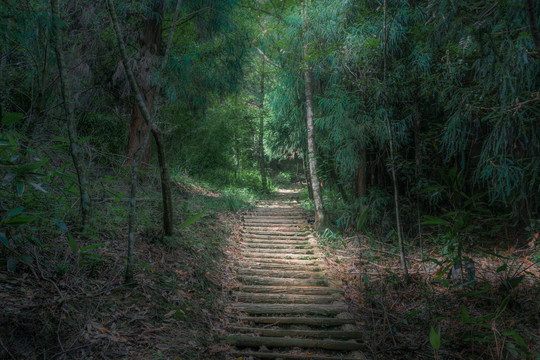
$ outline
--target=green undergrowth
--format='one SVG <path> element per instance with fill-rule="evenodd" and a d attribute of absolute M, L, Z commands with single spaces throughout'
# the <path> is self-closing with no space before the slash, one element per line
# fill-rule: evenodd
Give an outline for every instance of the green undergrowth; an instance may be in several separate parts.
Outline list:
<path fill-rule="evenodd" d="M 152 168 L 141 173 L 137 198 L 137 231 L 135 245 L 135 285 L 125 286 L 123 279 L 127 249 L 128 193 L 127 189 L 128 169 L 121 169 L 116 174 L 93 173 L 100 176 L 93 183 L 93 223 L 84 232 L 76 225 L 78 220 L 76 189 L 58 190 L 67 183 L 62 179 L 72 175 L 66 167 L 62 178 L 56 170 L 39 178 L 39 186 L 26 186 L 23 193 L 12 192 L 6 202 L 20 213 L 11 213 L 13 218 L 23 220 L 22 215 L 34 216 L 35 220 L 17 224 L 9 230 L 10 243 L 6 247 L 3 240 L 0 257 L 0 283 L 8 300 L 0 311 L 0 335 L 4 345 L 15 358 L 94 357 L 123 357 L 135 359 L 177 358 L 202 359 L 222 358 L 213 347 L 214 325 L 220 323 L 222 277 L 227 275 L 223 268 L 222 254 L 236 221 L 235 212 L 250 207 L 259 196 L 257 192 L 246 188 L 208 186 L 185 176 L 174 176 L 172 185 L 175 229 L 173 236 L 164 236 L 161 230 L 161 196 L 157 171 Z M 19 241 L 10 240 L 17 233 Z"/>

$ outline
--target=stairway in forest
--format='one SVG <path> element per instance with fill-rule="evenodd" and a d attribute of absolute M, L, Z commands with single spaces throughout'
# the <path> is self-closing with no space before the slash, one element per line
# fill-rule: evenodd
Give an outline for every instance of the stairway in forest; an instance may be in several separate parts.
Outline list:
<path fill-rule="evenodd" d="M 223 341 L 234 347 L 233 355 L 235 359 L 251 360 L 264 359 L 364 359 L 359 341 L 361 334 L 346 306 L 339 283 L 330 278 L 302 208 L 291 198 L 291 194 L 284 193 L 277 200 L 260 202 L 252 211 L 244 215 L 243 234 L 241 242 L 242 251 L 237 267 L 237 277 L 239 285 L 232 295 L 230 305 L 239 315 Z"/>

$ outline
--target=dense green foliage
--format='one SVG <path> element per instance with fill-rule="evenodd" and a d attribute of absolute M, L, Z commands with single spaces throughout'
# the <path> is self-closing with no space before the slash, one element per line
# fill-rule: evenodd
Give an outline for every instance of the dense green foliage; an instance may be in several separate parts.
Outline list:
<path fill-rule="evenodd" d="M 387 171 L 390 160 L 387 151 L 388 136 L 384 122 L 386 114 L 390 117 L 398 146 L 398 153 L 393 165 L 397 168 L 400 188 L 410 225 L 406 230 L 412 236 L 417 232 L 415 207 L 419 206 L 423 214 L 452 217 L 459 211 L 478 210 L 466 214 L 469 222 L 481 221 L 497 214 L 515 224 L 526 225 L 538 217 L 538 178 L 539 144 L 538 111 L 540 103 L 538 95 L 539 61 L 528 21 L 529 11 L 538 20 L 540 8 L 537 3 L 529 10 L 525 1 L 494 3 L 487 1 L 387 2 L 387 42 L 383 34 L 383 11 L 379 2 L 317 1 L 308 4 L 309 27 L 302 37 L 300 7 L 284 21 L 275 21 L 275 33 L 281 36 L 279 44 L 284 48 L 279 58 L 283 68 L 273 96 L 274 121 L 270 125 L 270 152 L 279 155 L 305 151 L 303 116 L 303 80 L 300 73 L 303 37 L 311 46 L 308 59 L 314 67 L 317 101 L 316 120 L 319 157 L 322 161 L 321 171 L 328 192 L 340 189 L 344 212 L 352 206 L 357 220 L 367 202 L 371 208 L 382 200 L 391 180 Z M 369 196 L 360 202 L 355 197 L 359 169 L 363 173 Z M 346 228 L 356 222 L 345 221 Z M 387 66 L 383 66 L 385 55 Z"/>

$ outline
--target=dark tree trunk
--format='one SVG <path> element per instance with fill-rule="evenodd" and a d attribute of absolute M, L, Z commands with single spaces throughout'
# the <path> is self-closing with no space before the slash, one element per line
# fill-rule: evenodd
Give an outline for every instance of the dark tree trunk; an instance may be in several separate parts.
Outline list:
<path fill-rule="evenodd" d="M 153 108 L 156 94 L 156 90 L 153 84 L 153 78 L 154 64 L 161 48 L 162 40 L 162 31 L 164 8 L 164 0 L 154 1 L 152 9 L 145 21 L 144 28 L 141 40 L 141 48 L 140 59 L 137 64 L 137 83 L 146 105 L 147 109 L 151 114 Z M 135 154 L 149 129 L 139 107 L 136 103 L 132 111 L 128 143 L 127 158 L 126 165 L 132 165 Z M 139 166 L 147 167 L 151 163 L 152 151 L 152 142 L 149 140 L 144 150 L 144 154 Z"/>
<path fill-rule="evenodd" d="M 170 181 L 170 175 L 167 161 L 162 133 L 158 127 L 153 124 L 152 131 L 153 136 L 156 142 L 156 146 L 160 171 L 163 211 L 163 224 L 164 234 L 168 236 L 173 235 L 173 211 Z"/>

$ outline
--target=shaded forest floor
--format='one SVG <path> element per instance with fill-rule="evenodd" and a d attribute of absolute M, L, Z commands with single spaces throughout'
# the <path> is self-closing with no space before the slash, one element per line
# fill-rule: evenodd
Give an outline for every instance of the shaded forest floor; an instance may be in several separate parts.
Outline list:
<path fill-rule="evenodd" d="M 365 341 L 373 358 L 381 359 L 424 358 L 467 359 L 509 359 L 536 358 L 540 353 L 540 269 L 533 259 L 537 251 L 534 241 L 521 247 L 478 249 L 465 255 L 475 261 L 475 282 L 468 281 L 465 267 L 457 279 L 452 278 L 449 262 L 442 257 L 438 248 L 432 245 L 424 247 L 423 257 L 418 248 L 409 247 L 408 257 L 411 279 L 408 285 L 403 284 L 398 253 L 394 245 L 375 240 L 370 236 L 355 236 L 339 238 L 339 244 L 323 236 L 319 238 L 335 275 L 343 280 L 347 297 L 360 325 L 365 329 Z M 434 351 L 430 334 L 432 329 L 440 335 L 440 351 Z"/>
<path fill-rule="evenodd" d="M 49 240 L 39 249 L 30 245 L 24 250 L 34 258 L 32 265 L 18 266 L 14 273 L 0 271 L 0 359 L 117 358 L 142 359 L 225 359 L 230 347 L 215 342 L 216 337 L 225 333 L 224 296 L 233 284 L 232 265 L 240 231 L 239 211 L 248 208 L 253 198 L 209 190 L 186 179 L 176 180 L 173 193 L 178 225 L 191 215 L 207 210 L 199 221 L 169 239 L 160 235 L 159 185 L 146 185 L 139 201 L 140 216 L 136 250 L 137 257 L 136 286 L 123 285 L 127 239 L 126 202 L 106 199 L 96 204 L 101 234 L 83 236 L 73 232 L 78 248 L 75 253 L 70 245 L 67 231 Z M 367 357 L 382 359 L 420 358 L 489 359 L 532 358 L 540 353 L 540 306 L 539 269 L 533 258 L 538 250 L 535 242 L 501 248 L 478 249 L 468 255 L 476 264 L 475 284 L 440 277 L 447 265 L 435 246 L 424 246 L 423 263 L 418 247 L 409 247 L 411 283 L 403 285 L 396 248 L 391 244 L 379 241 L 372 236 L 354 235 L 340 237 L 321 233 L 319 241 L 336 276 L 343 280 L 347 298 L 359 324 L 364 330 Z M 440 329 L 440 350 L 436 353 L 431 346 L 430 331 Z"/>
<path fill-rule="evenodd" d="M 83 358 L 106 359 L 118 358 L 141 359 L 223 359 L 221 352 L 228 349 L 214 343 L 212 339 L 219 327 L 223 285 L 232 279 L 228 274 L 228 264 L 221 261 L 228 241 L 238 230 L 238 218 L 234 211 L 250 206 L 244 197 L 213 191 L 195 184 L 188 179 L 175 182 L 173 193 L 178 225 L 188 217 L 205 210 L 205 215 L 197 222 L 171 237 L 163 237 L 160 232 L 159 188 L 148 184 L 143 186 L 138 204 L 139 228 L 136 244 L 136 285 L 124 285 L 125 258 L 127 249 L 127 202 L 107 199 L 95 204 L 101 234 L 89 236 L 73 235 L 79 249 L 76 254 L 68 244 L 67 232 L 48 240 L 41 249 L 29 246 L 25 249 L 34 258 L 31 266 L 19 265 L 14 273 L 0 271 L 0 359 L 46 359 Z"/>

